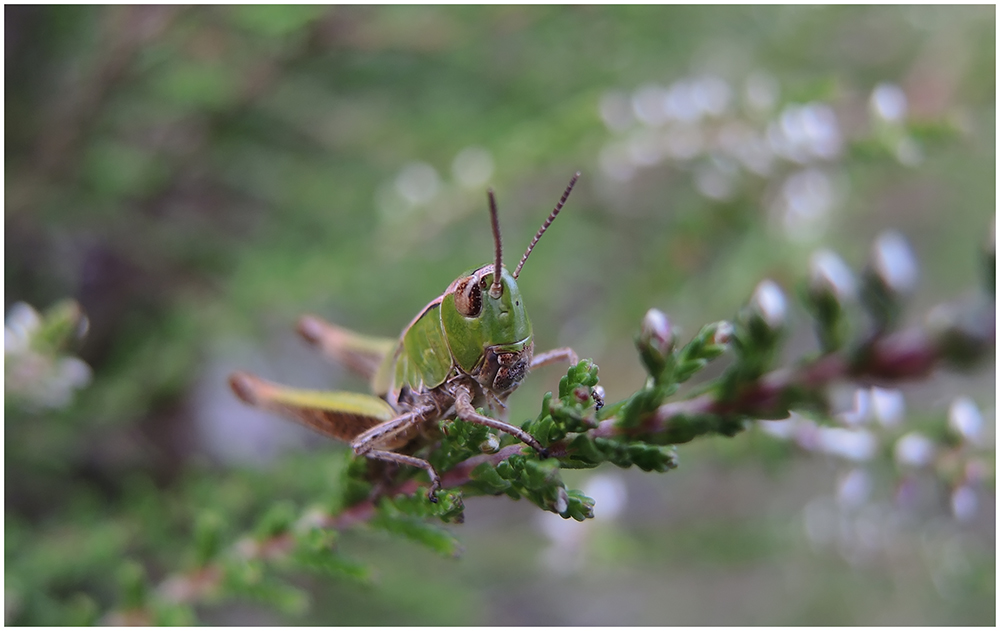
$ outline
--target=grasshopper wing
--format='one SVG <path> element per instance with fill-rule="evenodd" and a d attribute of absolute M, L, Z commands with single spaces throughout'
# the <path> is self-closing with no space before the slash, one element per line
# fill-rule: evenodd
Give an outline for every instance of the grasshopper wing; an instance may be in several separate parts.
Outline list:
<path fill-rule="evenodd" d="M 239 398 L 250 405 L 285 416 L 329 437 L 348 443 L 369 429 L 392 419 L 398 415 L 389 404 L 374 396 L 349 392 L 331 392 L 296 389 L 270 382 L 245 372 L 235 372 L 229 378 L 230 387 Z"/>
<path fill-rule="evenodd" d="M 385 358 L 398 344 L 399 339 L 383 338 L 362 335 L 327 322 L 316 316 L 306 315 L 301 318 L 298 325 L 298 332 L 308 341 L 319 348 L 327 356 L 345 365 L 367 379 L 371 381 Z"/>

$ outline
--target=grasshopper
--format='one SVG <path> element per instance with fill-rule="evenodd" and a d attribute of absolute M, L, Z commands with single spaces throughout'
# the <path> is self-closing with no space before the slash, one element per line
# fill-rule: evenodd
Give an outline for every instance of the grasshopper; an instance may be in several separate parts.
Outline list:
<path fill-rule="evenodd" d="M 357 334 L 307 314 L 299 321 L 298 332 L 327 355 L 369 379 L 374 396 L 357 393 L 313 391 L 285 387 L 240 371 L 229 376 L 230 387 L 247 404 L 288 417 L 326 436 L 349 443 L 355 455 L 425 469 L 430 479 L 428 498 L 436 503 L 435 493 L 441 488 L 441 477 L 429 461 L 400 451 L 438 420 L 455 417 L 502 431 L 535 449 L 544 459 L 548 451 L 529 433 L 505 421 L 480 414 L 476 407 L 504 410 L 506 400 L 531 369 L 561 361 L 574 364 L 579 360 L 572 348 L 559 348 L 535 355 L 530 321 L 516 281 L 522 268 L 536 244 L 563 207 L 580 174 L 575 174 L 552 212 L 535 235 L 512 274 L 503 266 L 501 236 L 494 190 L 487 190 L 495 250 L 495 261 L 461 275 L 416 315 L 397 339 L 378 338 Z"/>

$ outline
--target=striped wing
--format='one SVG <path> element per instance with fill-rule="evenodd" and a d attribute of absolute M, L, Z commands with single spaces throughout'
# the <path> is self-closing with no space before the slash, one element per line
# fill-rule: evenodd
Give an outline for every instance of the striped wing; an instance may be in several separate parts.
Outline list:
<path fill-rule="evenodd" d="M 326 436 L 348 443 L 368 429 L 392 419 L 397 415 L 393 408 L 381 399 L 370 395 L 348 392 L 326 392 L 291 388 L 267 381 L 245 372 L 235 372 L 229 378 L 230 387 L 240 399 L 252 406 L 290 418 Z M 396 446 L 385 446 L 391 449 Z"/>

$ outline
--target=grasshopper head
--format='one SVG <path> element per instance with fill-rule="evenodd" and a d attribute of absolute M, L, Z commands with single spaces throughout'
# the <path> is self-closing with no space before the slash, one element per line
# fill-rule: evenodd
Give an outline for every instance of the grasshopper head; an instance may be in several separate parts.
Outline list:
<path fill-rule="evenodd" d="M 531 325 L 516 280 L 521 269 L 535 245 L 561 209 L 580 174 L 576 172 L 559 202 L 531 242 L 512 275 L 502 264 L 502 248 L 496 201 L 492 190 L 488 191 L 495 248 L 495 262 L 467 273 L 454 281 L 443 296 L 441 306 L 442 321 L 453 356 L 460 368 L 477 379 L 484 389 L 502 397 L 514 389 L 528 371 L 533 350 Z"/>
<path fill-rule="evenodd" d="M 477 375 L 485 387 L 501 392 L 508 390 L 526 373 L 531 357 L 532 328 L 514 276 L 504 267 L 500 267 L 499 292 L 490 291 L 497 286 L 494 280 L 494 265 L 486 265 L 464 275 L 453 282 L 445 293 L 441 306 L 442 321 L 450 348 L 457 363 L 467 373 Z"/>

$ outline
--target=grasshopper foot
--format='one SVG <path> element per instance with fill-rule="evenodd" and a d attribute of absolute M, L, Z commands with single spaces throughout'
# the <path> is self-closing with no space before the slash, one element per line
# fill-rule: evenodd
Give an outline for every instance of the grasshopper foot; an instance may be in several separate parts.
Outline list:
<path fill-rule="evenodd" d="M 427 492 L 427 498 L 432 504 L 437 504 L 439 501 L 436 495 L 437 491 L 440 490 L 440 486 L 439 482 L 435 478 L 432 482 Z"/>

